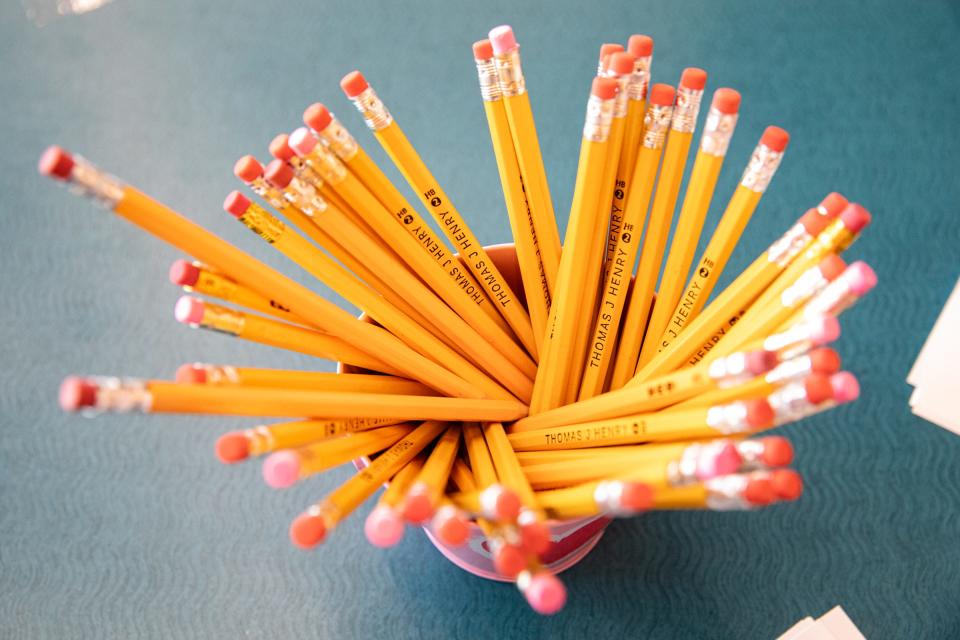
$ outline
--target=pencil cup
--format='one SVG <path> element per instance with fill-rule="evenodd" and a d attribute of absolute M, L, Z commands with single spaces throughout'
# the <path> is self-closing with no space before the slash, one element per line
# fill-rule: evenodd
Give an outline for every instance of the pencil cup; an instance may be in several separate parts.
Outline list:
<path fill-rule="evenodd" d="M 606 517 L 595 517 L 563 521 L 551 521 L 549 526 L 553 543 L 551 548 L 541 559 L 544 565 L 556 574 L 573 566 L 589 553 L 600 540 L 610 520 Z M 434 536 L 427 525 L 422 528 L 431 542 L 445 557 L 458 567 L 480 577 L 500 581 L 511 581 L 498 574 L 494 567 L 490 544 L 478 525 L 471 523 L 469 539 L 461 546 L 455 547 L 447 545 Z M 485 247 L 489 256 L 520 300 L 524 300 L 522 283 L 513 243 Z M 356 373 L 361 369 L 338 362 L 338 373 Z M 354 460 L 354 465 L 360 470 L 370 462 L 365 458 Z"/>

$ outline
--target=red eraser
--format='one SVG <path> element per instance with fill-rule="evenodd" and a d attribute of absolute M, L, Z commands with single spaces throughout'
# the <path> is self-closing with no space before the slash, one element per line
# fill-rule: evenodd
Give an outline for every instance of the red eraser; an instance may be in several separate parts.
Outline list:
<path fill-rule="evenodd" d="M 823 347 L 812 350 L 809 354 L 812 372 L 823 374 L 832 374 L 839 371 L 841 360 L 836 351 L 831 348 Z"/>
<path fill-rule="evenodd" d="M 509 25 L 501 25 L 492 29 L 488 34 L 494 53 L 498 55 L 509 53 L 515 51 L 519 46 L 516 40 L 515 35 L 512 29 Z"/>
<path fill-rule="evenodd" d="M 826 280 L 831 281 L 837 278 L 847 267 L 846 263 L 841 257 L 836 254 L 829 254 L 822 259 L 818 265 L 819 271 Z"/>
<path fill-rule="evenodd" d="M 494 502 L 496 519 L 501 522 L 511 522 L 515 520 L 519 514 L 522 505 L 519 498 L 515 492 L 499 485 L 497 485 L 487 490 L 492 490 L 496 492 L 496 496 Z"/>
<path fill-rule="evenodd" d="M 464 544 L 470 536 L 469 523 L 461 512 L 452 508 L 447 508 L 439 510 L 433 521 L 433 530 L 439 540 L 448 545 L 456 547 Z"/>
<path fill-rule="evenodd" d="M 711 106 L 724 114 L 734 114 L 738 112 L 741 101 L 741 95 L 736 90 L 729 88 L 719 88 L 713 93 Z"/>
<path fill-rule="evenodd" d="M 47 148 L 40 158 L 38 165 L 38 169 L 41 174 L 57 179 L 64 180 L 69 178 L 73 167 L 75 163 L 71 155 L 59 146 L 54 145 Z"/>
<path fill-rule="evenodd" d="M 747 352 L 745 355 L 746 364 L 748 373 L 754 376 L 759 376 L 773 369 L 778 363 L 778 357 L 775 352 L 762 350 Z"/>
<path fill-rule="evenodd" d="M 305 125 L 318 132 L 325 130 L 333 120 L 333 115 L 323 103 L 314 103 L 307 108 L 303 114 L 303 121 Z"/>
<path fill-rule="evenodd" d="M 769 436 L 760 440 L 763 445 L 763 450 L 761 456 L 762 463 L 769 467 L 781 467 L 791 463 L 794 456 L 794 450 L 792 445 L 787 438 L 780 436 Z"/>
<path fill-rule="evenodd" d="M 765 477 L 750 478 L 743 493 L 743 497 L 749 504 L 757 506 L 767 506 L 776 500 L 776 494 L 769 479 Z"/>
<path fill-rule="evenodd" d="M 872 218 L 871 214 L 863 207 L 856 203 L 850 203 L 843 211 L 840 215 L 840 219 L 842 220 L 845 227 L 852 232 L 857 233 L 869 224 Z"/>
<path fill-rule="evenodd" d="M 800 218 L 799 222 L 810 236 L 816 236 L 828 226 L 833 218 L 823 215 L 818 209 L 814 208 L 809 210 Z"/>
<path fill-rule="evenodd" d="M 834 398 L 834 390 L 830 383 L 830 378 L 827 374 L 813 373 L 805 378 L 803 382 L 807 400 L 812 404 L 817 405 Z"/>
<path fill-rule="evenodd" d="M 842 195 L 836 192 L 830 192 L 821 202 L 818 206 L 821 213 L 832 219 L 838 216 L 846 208 L 849 203 L 847 199 Z"/>
<path fill-rule="evenodd" d="M 675 95 L 675 90 L 671 85 L 657 83 L 650 88 L 648 98 L 649 104 L 660 106 L 673 106 Z"/>
<path fill-rule="evenodd" d="M 600 46 L 599 60 L 603 61 L 606 58 L 620 52 L 624 52 L 624 47 L 617 43 L 605 43 Z"/>
<path fill-rule="evenodd" d="M 287 162 L 295 156 L 294 152 L 290 147 L 288 143 L 288 135 L 284 133 L 276 135 L 269 145 L 269 151 L 273 157 L 282 161 Z"/>
<path fill-rule="evenodd" d="M 560 611 L 565 605 L 567 596 L 565 587 L 555 575 L 548 571 L 542 571 L 532 578 L 524 593 L 526 599 L 533 610 L 542 615 L 552 615 Z"/>
<path fill-rule="evenodd" d="M 652 55 L 654 47 L 654 42 L 652 38 L 648 36 L 639 34 L 629 36 L 627 50 L 636 57 L 646 57 Z"/>
<path fill-rule="evenodd" d="M 241 432 L 229 432 L 219 437 L 215 445 L 215 452 L 218 459 L 225 464 L 233 464 L 249 458 L 249 439 Z"/>
<path fill-rule="evenodd" d="M 425 485 L 419 484 L 415 484 L 408 492 L 405 498 L 402 508 L 402 512 L 405 519 L 414 524 L 420 524 L 428 520 L 435 513 L 435 507 L 429 496 L 429 491 Z"/>
<path fill-rule="evenodd" d="M 552 544 L 549 527 L 543 522 L 532 520 L 519 526 L 521 537 L 521 543 L 524 549 L 528 552 L 538 556 L 547 552 L 550 548 Z"/>
<path fill-rule="evenodd" d="M 299 515 L 291 524 L 289 532 L 290 537 L 293 543 L 297 546 L 304 549 L 310 549 L 321 543 L 326 538 L 327 530 L 323 518 L 319 515 L 315 515 L 308 512 Z"/>
<path fill-rule="evenodd" d="M 484 39 L 478 41 L 473 44 L 473 54 L 475 60 L 483 61 L 488 60 L 494 57 L 493 47 L 489 39 Z"/>
<path fill-rule="evenodd" d="M 618 92 L 619 88 L 617 81 L 612 78 L 598 77 L 593 79 L 591 90 L 591 94 L 603 100 L 610 100 L 614 98 Z"/>
<path fill-rule="evenodd" d="M 263 175 L 263 167 L 252 155 L 248 155 L 241 158 L 235 163 L 233 171 L 236 176 L 246 183 L 251 183 L 255 180 Z"/>
<path fill-rule="evenodd" d="M 239 218 L 244 215 L 252 204 L 248 198 L 238 191 L 234 190 L 225 199 L 223 205 L 223 209 L 235 217 Z"/>
<path fill-rule="evenodd" d="M 877 283 L 877 277 L 873 269 L 866 263 L 862 261 L 857 261 L 849 266 L 843 277 L 849 282 L 852 293 L 858 296 L 863 296 L 875 287 Z"/>
<path fill-rule="evenodd" d="M 205 368 L 201 365 L 193 363 L 180 365 L 175 373 L 175 382 L 182 384 L 204 384 L 207 380 L 207 373 Z"/>
<path fill-rule="evenodd" d="M 717 449 L 711 460 L 702 471 L 707 472 L 702 474 L 698 468 L 698 476 L 702 481 L 711 477 L 726 475 L 737 472 L 743 463 L 743 457 L 732 442 L 724 442 Z"/>
<path fill-rule="evenodd" d="M 855 376 L 849 372 L 843 371 L 830 376 L 830 381 L 833 392 L 834 400 L 838 403 L 842 404 L 854 401 L 860 396 L 860 386 Z"/>
<path fill-rule="evenodd" d="M 284 189 L 291 183 L 295 175 L 290 165 L 282 161 L 275 159 L 268 164 L 264 172 L 264 178 L 274 187 L 278 189 Z"/>
<path fill-rule="evenodd" d="M 773 151 L 780 152 L 784 151 L 789 142 L 790 136 L 784 129 L 774 126 L 768 126 L 765 130 L 760 140 L 760 143 Z"/>
<path fill-rule="evenodd" d="M 186 295 L 183 295 L 178 301 L 175 306 L 174 314 L 177 321 L 186 324 L 200 324 L 203 318 L 205 305 L 202 299 Z"/>
<path fill-rule="evenodd" d="M 783 500 L 792 501 L 798 499 L 802 493 L 803 489 L 803 483 L 800 474 L 791 469 L 779 469 L 771 472 L 770 483 L 774 492 L 779 499 Z"/>
<path fill-rule="evenodd" d="M 703 69 L 691 67 L 683 70 L 680 82 L 680 86 L 687 89 L 699 91 L 703 90 L 706 84 L 707 78 L 707 74 Z"/>
<path fill-rule="evenodd" d="M 174 284 L 178 286 L 193 286 L 199 278 L 200 270 L 197 266 L 186 260 L 181 259 L 173 262 L 168 272 L 169 280 Z"/>
<path fill-rule="evenodd" d="M 526 568 L 526 559 L 522 550 L 519 546 L 505 543 L 494 551 L 493 556 L 493 561 L 495 569 L 501 576 L 511 579 L 515 577 Z"/>
<path fill-rule="evenodd" d="M 635 56 L 626 52 L 620 52 L 611 55 L 607 64 L 607 70 L 618 76 L 623 76 L 633 73 Z"/>
<path fill-rule="evenodd" d="M 752 399 L 742 401 L 746 411 L 746 421 L 750 428 L 755 429 L 762 429 L 772 425 L 774 417 L 774 412 L 769 402 L 765 399 Z"/>
<path fill-rule="evenodd" d="M 649 510 L 653 505 L 653 490 L 649 484 L 638 482 L 624 481 L 622 485 L 621 493 L 620 497 L 621 507 L 632 512 L 639 512 Z"/>
<path fill-rule="evenodd" d="M 86 407 L 90 407 L 95 406 L 97 398 L 98 386 L 90 381 L 80 377 L 74 376 L 69 376 L 61 384 L 59 391 L 59 403 L 63 411 L 74 412 Z"/>
<path fill-rule="evenodd" d="M 354 70 L 344 76 L 340 82 L 340 86 L 348 98 L 353 98 L 359 95 L 370 86 L 363 76 L 358 70 Z"/>

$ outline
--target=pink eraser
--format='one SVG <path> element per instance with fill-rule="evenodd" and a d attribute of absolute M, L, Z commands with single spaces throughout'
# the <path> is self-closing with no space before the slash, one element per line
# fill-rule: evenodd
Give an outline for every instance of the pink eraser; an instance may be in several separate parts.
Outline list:
<path fill-rule="evenodd" d="M 809 355 L 811 371 L 814 373 L 827 374 L 832 374 L 838 372 L 841 362 L 840 358 L 835 350 L 827 347 L 822 347 L 810 351 Z"/>
<path fill-rule="evenodd" d="M 788 439 L 782 436 L 769 436 L 759 440 L 763 445 L 763 451 L 761 455 L 761 459 L 764 464 L 769 467 L 779 467 L 787 465 L 792 462 L 794 455 L 794 450 L 792 445 Z"/>
<path fill-rule="evenodd" d="M 839 256 L 835 254 L 828 254 L 818 263 L 818 268 L 823 277 L 828 281 L 832 281 L 845 271 L 847 265 L 845 261 Z"/>
<path fill-rule="evenodd" d="M 250 443 L 249 439 L 241 432 L 229 432 L 221 436 L 217 441 L 215 447 L 215 452 L 218 459 L 225 464 L 233 464 L 249 458 Z"/>
<path fill-rule="evenodd" d="M 273 157 L 287 163 L 295 155 L 293 151 L 289 146 L 288 141 L 289 135 L 282 133 L 276 136 L 270 143 L 268 148 Z"/>
<path fill-rule="evenodd" d="M 856 378 L 852 373 L 844 371 L 837 373 L 830 377 L 830 383 L 833 390 L 833 395 L 836 402 L 841 404 L 851 402 L 857 399 L 860 394 L 860 387 Z"/>
<path fill-rule="evenodd" d="M 831 315 L 823 315 L 808 321 L 808 327 L 811 341 L 817 345 L 827 344 L 833 342 L 839 338 L 841 331 L 840 323 L 836 317 Z"/>
<path fill-rule="evenodd" d="M 180 322 L 186 324 L 198 324 L 202 321 L 204 313 L 204 301 L 200 298 L 184 295 L 176 302 L 174 313 L 176 319 Z"/>
<path fill-rule="evenodd" d="M 747 372 L 754 376 L 759 376 L 769 371 L 778 364 L 778 357 L 775 352 L 763 350 L 746 352 L 745 356 Z"/>
<path fill-rule="evenodd" d="M 98 386 L 86 379 L 75 376 L 69 376 L 61 384 L 59 391 L 59 403 L 63 411 L 77 411 L 83 408 L 95 406 L 97 398 Z"/>
<path fill-rule="evenodd" d="M 404 530 L 404 521 L 392 507 L 385 505 L 377 505 L 366 519 L 364 527 L 365 536 L 371 544 L 380 548 L 389 548 L 399 543 L 403 536 Z"/>
<path fill-rule="evenodd" d="M 69 178 L 74 165 L 74 161 L 71 155 L 59 146 L 54 145 L 47 148 L 40 158 L 38 166 L 39 172 L 42 174 L 56 179 L 65 180 Z"/>
<path fill-rule="evenodd" d="M 305 125 L 318 132 L 325 130 L 333 122 L 333 115 L 323 103 L 314 103 L 307 108 L 303 114 L 303 121 Z"/>
<path fill-rule="evenodd" d="M 263 175 L 263 167 L 252 155 L 248 155 L 241 158 L 235 163 L 233 171 L 236 176 L 246 183 L 251 183 L 255 180 Z"/>
<path fill-rule="evenodd" d="M 448 506 L 438 511 L 433 520 L 433 531 L 440 540 L 447 545 L 456 547 L 464 544 L 469 537 L 470 532 L 468 523 L 465 517 L 459 510 Z"/>
<path fill-rule="evenodd" d="M 788 144 L 790 137 L 787 131 L 779 127 L 773 126 L 768 126 L 761 137 L 760 143 L 773 151 L 778 152 L 784 151 Z"/>
<path fill-rule="evenodd" d="M 858 296 L 863 296 L 875 287 L 877 283 L 877 277 L 873 269 L 866 263 L 862 261 L 857 261 L 849 266 L 843 276 L 848 282 L 853 293 Z"/>
<path fill-rule="evenodd" d="M 591 90 L 591 94 L 603 100 L 610 100 L 615 97 L 619 90 L 619 86 L 616 80 L 612 78 L 598 77 L 593 79 Z"/>
<path fill-rule="evenodd" d="M 828 400 L 833 399 L 834 393 L 830 380 L 830 377 L 825 374 L 813 373 L 806 377 L 803 381 L 806 397 L 811 404 L 818 405 Z"/>
<path fill-rule="evenodd" d="M 513 578 L 526 568 L 526 559 L 524 554 L 520 547 L 512 544 L 505 543 L 493 551 L 493 559 L 495 570 L 504 577 L 509 578 Z"/>
<path fill-rule="evenodd" d="M 724 114 L 734 114 L 738 112 L 741 101 L 741 95 L 736 90 L 729 88 L 719 88 L 713 94 L 711 106 Z"/>
<path fill-rule="evenodd" d="M 196 284 L 200 274 L 200 269 L 196 266 L 187 260 L 179 259 L 172 263 L 168 273 L 169 278 L 172 283 L 178 286 L 192 286 Z"/>
<path fill-rule="evenodd" d="M 179 367 L 175 374 L 175 382 L 182 384 L 204 384 L 207 378 L 207 374 L 204 367 L 195 363 L 190 364 L 184 364 Z"/>
<path fill-rule="evenodd" d="M 251 205 L 251 201 L 239 191 L 233 190 L 225 199 L 223 205 L 224 210 L 237 218 L 242 217 L 247 211 Z"/>
<path fill-rule="evenodd" d="M 872 216 L 864 207 L 856 203 L 850 203 L 843 211 L 840 215 L 840 219 L 842 220 L 845 227 L 851 232 L 856 233 L 860 231 L 870 223 Z"/>
<path fill-rule="evenodd" d="M 299 456 L 292 450 L 282 450 L 274 453 L 267 457 L 263 464 L 262 471 L 263 477 L 267 485 L 276 489 L 288 488 L 296 483 L 299 478 L 301 464 Z"/>
<path fill-rule="evenodd" d="M 632 54 L 624 52 L 614 53 L 609 59 L 607 66 L 608 70 L 618 76 L 624 76 L 633 72 L 635 58 Z"/>
<path fill-rule="evenodd" d="M 623 481 L 622 484 L 620 500 L 621 507 L 632 512 L 639 512 L 649 510 L 653 505 L 653 490 L 651 486 L 642 482 Z"/>
<path fill-rule="evenodd" d="M 648 36 L 639 34 L 629 36 L 627 50 L 636 57 L 646 57 L 652 55 L 654 47 L 654 42 L 652 38 Z"/>
<path fill-rule="evenodd" d="M 663 106 L 673 106 L 675 95 L 675 90 L 671 85 L 657 83 L 651 86 L 649 93 L 648 100 L 652 105 Z"/>
<path fill-rule="evenodd" d="M 832 219 L 837 217 L 846 208 L 849 203 L 847 199 L 842 194 L 835 192 L 830 192 L 821 202 L 818 207 L 822 214 Z"/>
<path fill-rule="evenodd" d="M 265 170 L 264 175 L 265 179 L 274 187 L 278 189 L 284 189 L 291 183 L 295 175 L 290 165 L 282 161 L 275 159 L 268 164 Z"/>
<path fill-rule="evenodd" d="M 290 537 L 293 543 L 297 546 L 304 549 L 309 549 L 314 547 L 321 543 L 326 537 L 327 531 L 325 524 L 322 517 L 309 512 L 306 512 L 299 515 L 291 524 L 289 532 Z"/>
<path fill-rule="evenodd" d="M 776 496 L 782 500 L 792 501 L 798 499 L 802 493 L 803 489 L 803 483 L 800 474 L 791 469 L 779 469 L 771 472 L 770 482 Z"/>
<path fill-rule="evenodd" d="M 698 466 L 697 475 L 700 480 L 706 480 L 713 477 L 731 474 L 739 470 L 744 460 L 733 442 L 723 442 L 713 451 L 713 455 L 704 460 L 705 464 Z"/>
<path fill-rule="evenodd" d="M 681 77 L 680 86 L 687 89 L 701 91 L 704 89 L 707 79 L 707 74 L 703 69 L 690 67 L 683 70 Z"/>
<path fill-rule="evenodd" d="M 512 52 L 518 48 L 518 45 L 512 28 L 508 25 L 501 25 L 490 30 L 488 37 L 491 43 L 494 53 L 498 55 Z"/>
<path fill-rule="evenodd" d="M 760 429 L 768 427 L 772 425 L 774 417 L 774 412 L 768 401 L 764 399 L 752 399 L 742 401 L 743 405 L 746 410 L 746 420 L 748 425 L 753 429 Z"/>
<path fill-rule="evenodd" d="M 348 98 L 353 98 L 357 96 L 367 89 L 369 85 L 362 74 L 358 70 L 354 70 L 343 77 L 340 83 L 342 89 Z"/>
<path fill-rule="evenodd" d="M 489 39 L 484 39 L 474 43 L 472 48 L 475 61 L 485 61 L 494 57 L 494 53 L 492 45 Z"/>
<path fill-rule="evenodd" d="M 317 140 L 306 127 L 300 127 L 292 132 L 288 139 L 288 143 L 297 155 L 301 157 L 308 156 L 313 150 L 317 144 Z"/>
<path fill-rule="evenodd" d="M 553 574 L 548 571 L 543 571 L 533 576 L 524 594 L 532 609 L 542 615 L 552 615 L 560 611 L 566 603 L 566 589 L 560 580 Z"/>
<path fill-rule="evenodd" d="M 403 508 L 403 515 L 406 520 L 414 524 L 421 524 L 429 519 L 435 513 L 435 507 L 430 498 L 429 494 L 429 490 L 425 485 L 417 483 L 409 489 L 404 501 Z"/>

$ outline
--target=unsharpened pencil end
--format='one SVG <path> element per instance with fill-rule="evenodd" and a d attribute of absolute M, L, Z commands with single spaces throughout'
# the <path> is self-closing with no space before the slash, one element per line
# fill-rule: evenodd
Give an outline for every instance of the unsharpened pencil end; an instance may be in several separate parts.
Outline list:
<path fill-rule="evenodd" d="M 474 58 L 476 60 L 483 61 L 488 60 L 494 57 L 493 47 L 489 39 L 484 39 L 474 43 L 472 47 Z"/>
<path fill-rule="evenodd" d="M 268 486 L 277 489 L 284 489 L 294 485 L 299 478 L 301 465 L 299 456 L 294 451 L 278 451 L 267 457 L 263 464 L 262 473 L 264 480 Z"/>
<path fill-rule="evenodd" d="M 512 29 L 509 25 L 500 25 L 490 30 L 488 37 L 491 43 L 493 50 L 496 55 L 506 54 L 514 51 L 519 47 L 514 33 Z"/>
<path fill-rule="evenodd" d="M 548 571 L 542 571 L 533 577 L 524 593 L 525 597 L 533 610 L 542 615 L 552 615 L 558 613 L 565 605 L 567 596 L 565 587 L 557 577 Z"/>
<path fill-rule="evenodd" d="M 309 512 L 306 512 L 299 515 L 291 524 L 289 534 L 292 542 L 297 546 L 303 549 L 311 549 L 322 543 L 327 534 L 327 529 L 322 517 Z"/>
<path fill-rule="evenodd" d="M 872 217 L 870 213 L 862 206 L 856 203 L 850 203 L 839 216 L 847 230 L 856 233 L 871 223 Z"/>
<path fill-rule="evenodd" d="M 825 347 L 812 350 L 809 354 L 811 370 L 815 373 L 824 374 L 832 374 L 839 371 L 841 360 L 836 351 L 830 348 Z"/>
<path fill-rule="evenodd" d="M 794 450 L 792 445 L 787 438 L 780 436 L 771 436 L 760 439 L 763 445 L 763 450 L 761 456 L 761 460 L 763 464 L 769 467 L 781 467 L 790 464 L 794 457 Z"/>
<path fill-rule="evenodd" d="M 729 88 L 719 88 L 714 92 L 711 105 L 721 113 L 726 114 L 733 114 L 738 113 L 741 101 L 741 97 L 740 93 L 733 89 Z"/>
<path fill-rule="evenodd" d="M 602 77 L 598 77 L 593 80 L 591 90 L 591 94 L 596 97 L 602 100 L 612 100 L 616 95 L 619 89 L 617 81 L 612 78 Z"/>
<path fill-rule="evenodd" d="M 182 384 L 204 384 L 207 380 L 207 374 L 204 368 L 195 364 L 189 363 L 180 366 L 175 373 L 175 382 Z"/>
<path fill-rule="evenodd" d="M 359 95 L 370 86 L 360 71 L 354 70 L 344 76 L 341 81 L 340 85 L 345 94 L 349 98 L 353 98 Z"/>
<path fill-rule="evenodd" d="M 753 429 L 760 429 L 768 427 L 772 425 L 774 417 L 774 412 L 768 401 L 764 399 L 754 399 L 743 401 L 746 411 L 746 416 L 747 424 Z"/>
<path fill-rule="evenodd" d="M 38 164 L 38 169 L 41 174 L 49 177 L 61 180 L 67 180 L 70 176 L 74 163 L 72 156 L 66 151 L 58 146 L 54 145 L 47 148 L 42 155 Z"/>
<path fill-rule="evenodd" d="M 220 462 L 226 464 L 233 464 L 249 458 L 249 439 L 240 432 L 229 432 L 221 436 L 217 441 L 215 445 L 215 453 Z"/>
<path fill-rule="evenodd" d="M 631 74 L 634 68 L 635 56 L 626 52 L 619 52 L 611 55 L 608 61 L 607 70 L 618 76 L 623 76 Z"/>
<path fill-rule="evenodd" d="M 639 482 L 626 481 L 622 483 L 622 488 L 620 501 L 623 508 L 632 512 L 640 512 L 648 510 L 653 506 L 653 490 L 649 484 Z"/>
<path fill-rule="evenodd" d="M 735 445 L 731 442 L 724 442 L 719 448 L 707 465 L 700 465 L 697 471 L 698 479 L 705 480 L 711 477 L 726 475 L 737 472 L 743 463 L 743 459 Z"/>
<path fill-rule="evenodd" d="M 857 261 L 849 266 L 844 276 L 848 281 L 852 292 L 858 296 L 863 296 L 875 287 L 877 283 L 877 276 L 873 269 L 866 263 L 862 261 Z"/>
<path fill-rule="evenodd" d="M 763 350 L 746 352 L 745 356 L 746 368 L 748 373 L 753 376 L 759 376 L 769 371 L 778 364 L 778 357 L 775 352 Z"/>
<path fill-rule="evenodd" d="M 86 379 L 76 376 L 69 376 L 61 384 L 59 391 L 59 404 L 63 411 L 72 412 L 78 411 L 84 408 L 95 406 L 97 398 L 98 386 Z"/>
<path fill-rule="evenodd" d="M 836 192 L 830 192 L 821 202 L 818 206 L 822 213 L 832 219 L 837 217 L 846 208 L 849 203 L 847 199 L 842 195 Z"/>
<path fill-rule="evenodd" d="M 373 545 L 380 548 L 387 548 L 392 547 L 399 543 L 403 536 L 404 530 L 404 523 L 402 518 L 393 508 L 386 505 L 377 505 L 365 520 L 364 530 L 367 540 Z"/>
<path fill-rule="evenodd" d="M 440 509 L 434 518 L 433 523 L 433 529 L 434 533 L 440 541 L 450 546 L 458 547 L 464 544 L 469 537 L 469 524 L 461 511 L 449 506 Z"/>
<path fill-rule="evenodd" d="M 629 37 L 627 46 L 627 50 L 636 57 L 646 57 L 652 55 L 654 48 L 654 42 L 652 38 L 646 35 L 638 34 L 634 34 Z"/>
<path fill-rule="evenodd" d="M 298 156 L 303 157 L 308 156 L 316 146 L 317 140 L 306 127 L 300 127 L 291 133 L 289 137 L 288 142 L 291 147 Z"/>
<path fill-rule="evenodd" d="M 172 284 L 179 286 L 191 286 L 195 285 L 199 278 L 200 272 L 199 268 L 187 260 L 180 259 L 173 262 L 168 272 L 169 278 Z"/>
<path fill-rule="evenodd" d="M 414 524 L 421 524 L 427 521 L 435 512 L 435 508 L 429 496 L 429 490 L 425 485 L 419 484 L 415 484 L 408 492 L 403 505 L 403 515 L 406 520 Z"/>
<path fill-rule="evenodd" d="M 333 115 L 325 105 L 321 103 L 314 103 L 307 108 L 303 114 L 303 121 L 306 126 L 318 132 L 325 130 L 333 122 Z"/>
<path fill-rule="evenodd" d="M 174 311 L 174 315 L 177 321 L 186 324 L 195 325 L 200 323 L 203 319 L 205 303 L 202 299 L 191 296 L 184 295 L 177 301 Z"/>
<path fill-rule="evenodd" d="M 799 473 L 791 469 L 779 469 L 771 472 L 770 483 L 777 498 L 781 500 L 792 501 L 797 499 L 801 496 L 803 489 L 803 482 Z"/>
<path fill-rule="evenodd" d="M 521 543 L 523 547 L 527 552 L 538 556 L 545 553 L 550 549 L 552 542 L 549 528 L 545 522 L 531 518 L 524 522 L 518 523 L 521 536 Z"/>
<path fill-rule="evenodd" d="M 659 83 L 651 86 L 649 93 L 648 100 L 652 105 L 661 106 L 673 106 L 675 95 L 675 90 L 672 86 L 665 84 Z"/>
<path fill-rule="evenodd" d="M 855 376 L 849 372 L 840 372 L 831 376 L 830 381 L 833 391 L 835 401 L 842 404 L 851 402 L 859 398 L 860 392 L 860 386 Z"/>
<path fill-rule="evenodd" d="M 505 543 L 493 552 L 493 559 L 495 570 L 501 575 L 506 578 L 513 578 L 526 568 L 526 559 L 521 548 L 512 544 Z"/>
<path fill-rule="evenodd" d="M 264 178 L 274 187 L 278 189 L 284 189 L 291 183 L 294 177 L 294 172 L 290 165 L 280 160 L 275 159 L 268 164 L 264 172 Z"/>
<path fill-rule="evenodd" d="M 233 190 L 225 199 L 223 205 L 224 210 L 237 218 L 242 217 L 247 211 L 251 205 L 251 201 L 239 191 Z"/>
<path fill-rule="evenodd" d="M 778 152 L 784 151 L 788 144 L 790 137 L 787 131 L 779 127 L 773 126 L 768 126 L 765 130 L 761 138 L 760 143 L 773 151 Z"/>
<path fill-rule="evenodd" d="M 284 162 L 287 162 L 294 157 L 295 153 L 290 147 L 288 143 L 289 134 L 281 133 L 274 137 L 270 143 L 268 148 L 271 155 L 275 158 Z"/>
<path fill-rule="evenodd" d="M 839 320 L 835 316 L 829 315 L 824 315 L 810 321 L 809 325 L 810 329 L 810 337 L 812 342 L 817 345 L 821 345 L 831 343 L 835 341 L 839 338 L 841 331 Z"/>
<path fill-rule="evenodd" d="M 701 91 L 705 88 L 707 80 L 707 73 L 703 69 L 691 67 L 683 70 L 680 82 L 680 86 L 690 90 Z"/>
<path fill-rule="evenodd" d="M 834 391 L 831 385 L 829 376 L 823 374 L 815 373 L 806 377 L 803 383 L 806 395 L 807 401 L 816 405 L 823 403 L 834 398 Z"/>
<path fill-rule="evenodd" d="M 247 184 L 251 183 L 263 175 L 263 166 L 251 155 L 246 155 L 239 159 L 235 164 L 233 169 L 234 175 Z"/>
<path fill-rule="evenodd" d="M 765 478 L 752 478 L 748 481 L 743 493 L 743 498 L 750 504 L 756 506 L 765 506 L 774 502 L 776 498 L 776 494 L 769 479 Z"/>

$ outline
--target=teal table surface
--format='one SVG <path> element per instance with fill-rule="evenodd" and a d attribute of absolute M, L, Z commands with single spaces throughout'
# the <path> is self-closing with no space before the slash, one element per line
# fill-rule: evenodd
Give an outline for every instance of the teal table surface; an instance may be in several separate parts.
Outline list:
<path fill-rule="evenodd" d="M 953 2 L 568 2 L 265 2 L 117 0 L 96 11 L 34 26 L 16 1 L 0 7 L 2 187 L 0 374 L 0 636 L 6 638 L 515 637 L 773 638 L 800 618 L 841 604 L 868 638 L 960 638 L 960 439 L 911 415 L 905 376 L 960 271 L 958 148 L 960 144 L 960 4 Z M 858 403 L 780 430 L 793 440 L 807 489 L 801 501 L 754 513 L 660 513 L 614 523 L 593 553 L 563 576 L 570 600 L 562 614 L 547 620 L 532 613 L 514 588 L 473 577 L 445 561 L 416 530 L 392 551 L 375 550 L 361 536 L 367 504 L 314 553 L 298 551 L 287 540 L 288 523 L 303 507 L 349 477 L 345 467 L 281 493 L 263 485 L 258 464 L 222 467 L 211 451 L 218 434 L 257 423 L 246 419 L 125 415 L 87 419 L 61 414 L 55 399 L 59 382 L 69 372 L 168 377 L 184 362 L 201 361 L 290 368 L 317 367 L 316 360 L 177 325 L 171 313 L 178 294 L 165 273 L 178 252 L 36 175 L 36 160 L 45 146 L 55 142 L 82 154 L 334 299 L 221 211 L 221 200 L 236 185 L 230 167 L 245 152 L 263 156 L 274 134 L 296 127 L 307 103 L 326 101 L 383 167 L 389 163 L 336 84 L 345 71 L 361 67 L 485 244 L 510 240 L 469 46 L 491 27 L 506 21 L 516 29 L 558 216 L 565 227 L 587 94 L 599 44 L 641 32 L 655 37 L 654 80 L 675 83 L 685 65 L 709 71 L 709 89 L 732 85 L 744 95 L 742 113 L 706 228 L 711 231 L 765 125 L 780 124 L 793 135 L 785 160 L 725 273 L 728 281 L 822 195 L 836 189 L 867 205 L 876 221 L 848 254 L 875 266 L 881 285 L 844 318 L 840 354 L 863 383 Z"/>

